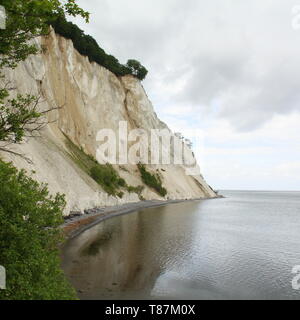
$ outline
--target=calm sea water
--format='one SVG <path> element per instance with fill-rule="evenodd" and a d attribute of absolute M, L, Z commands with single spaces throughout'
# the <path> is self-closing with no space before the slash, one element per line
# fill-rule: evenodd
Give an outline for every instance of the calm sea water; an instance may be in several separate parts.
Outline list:
<path fill-rule="evenodd" d="M 164 207 L 144 210 L 104 221 L 71 240 L 66 244 L 63 254 L 63 267 L 68 277 L 77 290 L 80 299 L 243 299 L 300 299 L 300 291 L 293 290 L 291 282 L 293 278 L 292 269 L 295 265 L 300 265 L 300 192 L 253 192 L 223 191 L 224 199 L 209 200 L 168 205 Z"/>

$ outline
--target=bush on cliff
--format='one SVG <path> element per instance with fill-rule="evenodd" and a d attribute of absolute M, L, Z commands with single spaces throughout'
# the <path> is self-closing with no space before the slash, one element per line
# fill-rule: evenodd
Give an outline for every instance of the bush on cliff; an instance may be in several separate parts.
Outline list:
<path fill-rule="evenodd" d="M 47 186 L 40 184 L 29 177 L 22 171 L 18 171 L 11 165 L 0 160 L 0 264 L 6 268 L 6 290 L 0 290 L 0 300 L 5 299 L 13 300 L 18 299 L 34 300 L 39 299 L 47 300 L 68 299 L 76 298 L 75 292 L 68 283 L 60 267 L 59 246 L 63 239 L 61 231 L 58 227 L 63 223 L 62 211 L 65 204 L 64 197 L 58 194 L 52 198 L 48 193 Z"/>
<path fill-rule="evenodd" d="M 130 70 L 131 74 L 135 76 L 139 79 L 143 80 L 146 76 L 148 72 L 146 68 L 142 65 L 141 64 L 139 61 L 135 60 L 128 60 L 126 67 Z"/>
<path fill-rule="evenodd" d="M 98 164 L 97 164 L 91 168 L 91 177 L 100 185 L 101 185 L 106 192 L 111 195 L 116 195 L 118 189 L 126 184 L 124 179 L 120 178 L 116 170 L 109 164 L 104 165 Z"/>
<path fill-rule="evenodd" d="M 145 166 L 141 164 L 138 165 L 138 166 L 141 176 L 143 182 L 147 185 L 155 190 L 159 194 L 163 197 L 164 197 L 167 195 L 167 191 L 162 185 L 161 179 L 160 179 L 159 175 L 156 175 L 152 174 L 146 170 Z"/>
<path fill-rule="evenodd" d="M 126 190 L 131 193 L 137 193 L 141 199 L 141 194 L 143 190 L 143 186 L 134 187 L 127 185 L 126 181 L 121 177 L 111 164 L 99 164 L 96 159 L 89 155 L 85 153 L 83 149 L 74 144 L 66 135 L 65 137 L 67 146 L 70 152 L 69 154 L 72 160 L 83 170 L 90 176 L 110 195 L 117 196 L 121 199 L 124 195 L 120 189 Z"/>

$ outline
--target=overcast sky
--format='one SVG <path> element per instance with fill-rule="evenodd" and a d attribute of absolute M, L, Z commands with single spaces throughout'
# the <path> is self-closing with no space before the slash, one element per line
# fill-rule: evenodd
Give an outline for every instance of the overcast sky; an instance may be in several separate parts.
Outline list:
<path fill-rule="evenodd" d="M 78 0 L 79 5 L 91 13 L 91 22 L 87 25 L 77 18 L 76 23 L 87 33 L 93 36 L 107 52 L 114 55 L 123 63 L 132 58 L 139 60 L 148 68 L 149 74 L 143 84 L 160 118 L 167 123 L 172 130 L 182 132 L 186 137 L 196 141 L 191 128 L 201 133 L 200 146 L 196 152 L 203 174 L 208 182 L 216 189 L 300 190 L 300 29 L 293 27 L 298 22 L 296 5 L 300 5 L 300 0 L 141 0 Z"/>

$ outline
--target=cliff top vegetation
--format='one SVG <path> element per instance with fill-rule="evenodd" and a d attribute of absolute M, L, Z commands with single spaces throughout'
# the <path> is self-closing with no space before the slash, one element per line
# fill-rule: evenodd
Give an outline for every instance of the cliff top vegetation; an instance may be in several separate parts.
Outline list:
<path fill-rule="evenodd" d="M 100 47 L 95 39 L 91 36 L 84 33 L 76 24 L 67 21 L 64 15 L 62 15 L 57 18 L 53 19 L 52 18 L 49 22 L 52 26 L 57 34 L 61 35 L 65 38 L 72 40 L 74 46 L 78 51 L 81 54 L 88 57 L 90 62 L 95 62 L 100 65 L 108 69 L 117 76 L 132 75 L 140 80 L 144 80 L 148 72 L 147 70 L 138 60 L 129 59 L 126 65 L 121 64 L 118 59 L 113 56 L 108 54 Z"/>

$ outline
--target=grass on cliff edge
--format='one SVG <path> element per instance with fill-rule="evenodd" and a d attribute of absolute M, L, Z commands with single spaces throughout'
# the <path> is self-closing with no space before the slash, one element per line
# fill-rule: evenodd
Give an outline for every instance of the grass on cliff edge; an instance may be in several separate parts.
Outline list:
<path fill-rule="evenodd" d="M 127 185 L 126 181 L 120 177 L 118 173 L 111 164 L 107 164 L 103 165 L 98 163 L 96 159 L 91 156 L 86 154 L 83 149 L 77 146 L 66 136 L 67 146 L 71 152 L 71 156 L 74 162 L 91 177 L 104 189 L 104 191 L 110 195 L 117 196 L 120 198 L 122 198 L 124 194 L 123 189 L 131 193 L 137 193 L 142 201 L 141 194 L 143 190 L 142 186 L 135 187 Z"/>
<path fill-rule="evenodd" d="M 59 227 L 63 222 L 62 212 L 65 204 L 64 196 L 58 194 L 54 197 L 50 196 L 46 185 L 40 184 L 26 175 L 24 171 L 19 171 L 11 165 L 0 160 L 0 265 L 6 269 L 6 290 L 0 290 L 0 300 L 65 300 L 76 299 L 76 292 L 68 283 L 60 266 L 59 247 L 63 240 L 62 232 Z"/>

